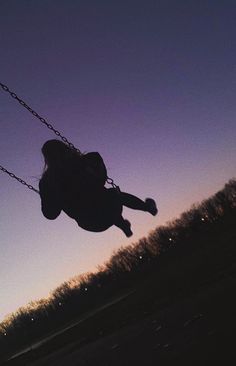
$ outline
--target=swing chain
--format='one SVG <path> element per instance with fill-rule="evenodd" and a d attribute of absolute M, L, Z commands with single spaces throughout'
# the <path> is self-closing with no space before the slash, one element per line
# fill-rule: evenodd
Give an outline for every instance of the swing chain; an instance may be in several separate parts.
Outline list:
<path fill-rule="evenodd" d="M 0 165 L 0 170 L 1 170 L 5 173 L 9 175 L 11 177 L 17 180 L 17 181 L 25 186 L 26 186 L 31 190 L 37 193 L 39 193 L 39 191 L 31 185 L 26 182 L 22 179 L 18 177 L 13 173 L 7 170 L 7 169 Z"/>
<path fill-rule="evenodd" d="M 0 82 L 0 85 L 5 92 L 9 93 L 12 98 L 15 99 L 25 108 L 35 117 L 39 119 L 41 123 L 43 123 L 48 128 L 53 131 L 56 135 L 56 136 L 60 137 L 63 142 L 64 142 L 70 147 L 74 149 L 80 154 L 82 154 L 80 150 L 74 146 L 71 142 L 70 143 L 66 137 L 65 137 L 49 123 L 47 122 L 45 118 L 42 117 L 28 105 L 27 106 L 26 102 L 19 98 L 16 93 L 12 92 L 8 87 Z"/>
<path fill-rule="evenodd" d="M 120 190 L 119 186 L 115 184 L 112 178 L 108 177 L 107 178 L 106 180 L 107 184 L 111 185 L 114 189 L 115 188 L 119 193 L 120 191 Z"/>
<path fill-rule="evenodd" d="M 35 117 L 39 119 L 42 124 L 47 125 L 45 126 L 56 134 L 56 136 L 60 137 L 62 141 L 68 145 L 71 148 L 75 150 L 82 156 L 82 152 L 77 148 L 65 137 L 49 123 L 46 119 L 41 116 L 35 111 L 24 101 L 20 98 L 18 97 L 16 93 L 11 91 L 8 87 L 8 86 L 0 82 L 1 87 L 5 92 L 9 93 L 12 98 L 16 100 L 25 108 Z M 40 192 L 20 178 L 16 176 L 12 173 L 6 170 L 4 167 L 0 166 L 0 170 L 7 173 L 8 174 L 13 178 L 17 179 L 18 181 L 24 185 L 25 185 L 30 189 L 38 193 Z M 107 177 L 107 178 L 106 182 L 114 188 L 120 191 L 120 188 L 114 182 L 112 178 Z"/>

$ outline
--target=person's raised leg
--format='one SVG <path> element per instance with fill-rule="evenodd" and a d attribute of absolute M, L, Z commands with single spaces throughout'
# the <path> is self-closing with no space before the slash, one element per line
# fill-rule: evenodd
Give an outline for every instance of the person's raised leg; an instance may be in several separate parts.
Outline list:
<path fill-rule="evenodd" d="M 154 216 L 156 215 L 158 211 L 154 200 L 150 198 L 148 198 L 144 201 L 137 197 L 131 194 L 125 193 L 126 192 L 121 192 L 120 194 L 122 205 L 123 205 L 130 208 L 135 210 L 139 210 L 143 211 L 148 212 Z"/>
<path fill-rule="evenodd" d="M 131 237 L 133 234 L 132 230 L 131 229 L 131 225 L 129 221 L 125 219 L 121 216 L 115 221 L 114 225 L 121 229 L 125 234 L 127 237 Z"/>

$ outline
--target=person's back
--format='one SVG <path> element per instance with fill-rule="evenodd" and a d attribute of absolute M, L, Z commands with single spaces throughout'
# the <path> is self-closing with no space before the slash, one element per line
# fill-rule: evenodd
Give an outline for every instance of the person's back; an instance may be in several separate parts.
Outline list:
<path fill-rule="evenodd" d="M 107 174 L 106 168 L 99 153 L 94 152 L 83 155 L 73 154 L 61 158 L 60 164 L 54 164 L 51 162 L 44 173 L 40 181 L 39 187 L 42 200 L 42 207 L 46 217 L 48 217 L 47 211 L 51 212 L 50 216 L 52 216 L 53 207 L 55 207 L 55 214 L 59 212 L 59 208 L 71 217 L 77 219 L 80 213 L 88 209 L 91 205 L 98 201 L 103 192 Z"/>

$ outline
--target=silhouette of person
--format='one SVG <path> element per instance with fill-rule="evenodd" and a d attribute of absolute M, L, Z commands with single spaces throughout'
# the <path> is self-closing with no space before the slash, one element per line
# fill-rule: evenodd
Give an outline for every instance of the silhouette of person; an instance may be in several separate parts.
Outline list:
<path fill-rule="evenodd" d="M 62 211 L 75 220 L 81 228 L 94 232 L 100 232 L 105 230 L 114 225 L 121 229 L 128 238 L 132 235 L 131 226 L 130 222 L 122 217 L 122 210 L 123 206 L 136 210 L 148 212 L 154 216 L 158 213 L 154 199 L 148 198 L 144 201 L 130 194 L 122 192 L 115 188 L 106 188 L 107 171 L 102 158 L 99 153 L 93 152 L 82 154 L 61 141 L 53 139 L 46 142 L 42 148 L 42 152 L 45 162 L 45 166 L 44 171 L 39 183 L 39 189 L 41 200 L 41 207 L 43 215 L 48 219 L 56 219 Z"/>

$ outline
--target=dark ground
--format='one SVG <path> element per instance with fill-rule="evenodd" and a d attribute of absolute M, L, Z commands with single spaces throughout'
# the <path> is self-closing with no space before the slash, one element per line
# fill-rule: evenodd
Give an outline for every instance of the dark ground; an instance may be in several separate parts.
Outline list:
<path fill-rule="evenodd" d="M 145 318 L 130 326 L 124 327 L 113 334 L 101 338 L 83 346 L 76 342 L 46 357 L 34 362 L 25 361 L 24 365 L 39 366 L 85 366 L 101 365 L 105 366 L 142 365 L 156 365 L 160 361 L 165 362 L 178 361 L 185 364 L 198 364 L 202 361 L 229 361 L 236 361 L 235 338 L 236 325 L 235 312 L 236 301 L 235 296 L 236 274 L 236 267 L 232 272 L 222 276 L 212 283 L 205 285 L 195 294 L 187 298 L 177 301 L 158 312 L 147 314 Z"/>
<path fill-rule="evenodd" d="M 235 315 L 236 303 L 235 289 L 236 285 L 236 264 L 234 256 L 228 254 L 228 264 L 225 260 L 224 251 L 222 251 L 222 266 L 214 260 L 214 264 L 209 262 L 208 270 L 212 268 L 212 275 L 202 281 L 200 273 L 205 273 L 205 268 L 208 258 L 202 261 L 202 266 L 198 267 L 198 276 L 200 283 L 190 290 L 186 285 L 189 281 L 190 273 L 178 263 L 183 270 L 182 274 L 171 277 L 165 276 L 166 292 L 161 288 L 158 296 L 158 281 L 154 283 L 147 280 L 137 287 L 134 293 L 101 311 L 63 334 L 57 337 L 47 345 L 32 351 L 7 363 L 7 365 L 50 366 L 87 366 L 100 365 L 104 366 L 145 365 L 156 365 L 160 361 L 171 364 L 171 361 L 178 361 L 185 364 L 197 364 L 201 361 L 236 361 L 235 335 L 236 331 L 236 319 Z M 193 284 L 195 272 L 194 267 L 191 279 Z M 216 252 L 215 258 L 220 259 Z"/>
<path fill-rule="evenodd" d="M 201 232 L 194 232 L 190 241 L 186 240 L 184 245 L 175 246 L 158 260 L 154 267 L 146 272 L 142 272 L 130 288 L 124 281 L 122 288 L 124 294 L 130 292 L 128 296 L 121 298 L 121 294 L 117 294 L 118 301 L 110 302 L 108 306 L 85 317 L 78 323 L 39 347 L 4 364 L 8 366 L 100 366 L 150 365 L 173 364 L 173 361 L 186 365 L 200 364 L 205 361 L 209 364 L 219 362 L 227 365 L 236 360 L 236 318 L 235 314 L 236 304 L 236 244 L 235 215 Z"/>

